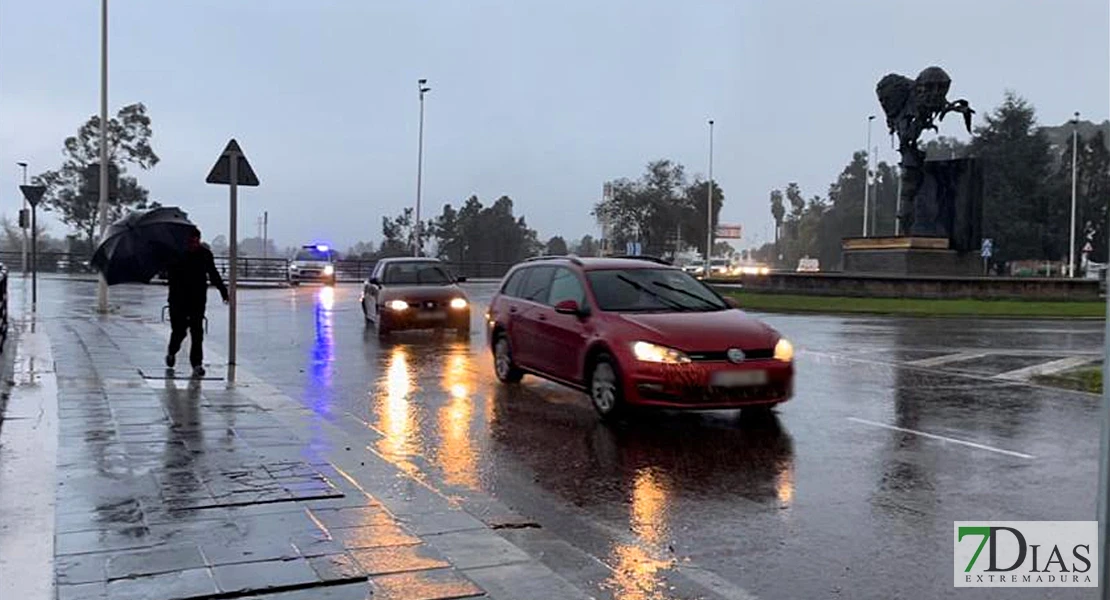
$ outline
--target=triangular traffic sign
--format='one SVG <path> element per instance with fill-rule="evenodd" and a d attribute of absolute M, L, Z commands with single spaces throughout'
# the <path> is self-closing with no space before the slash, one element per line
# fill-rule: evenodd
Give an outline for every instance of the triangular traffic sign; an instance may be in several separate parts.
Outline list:
<path fill-rule="evenodd" d="M 231 165 L 230 161 L 232 156 L 237 158 L 237 185 L 246 186 L 259 186 L 259 180 L 236 141 L 231 139 L 206 178 L 206 183 L 231 185 Z"/>
<path fill-rule="evenodd" d="M 25 198 L 32 207 L 36 207 L 46 192 L 46 187 L 42 185 L 21 185 L 20 188 Z"/>

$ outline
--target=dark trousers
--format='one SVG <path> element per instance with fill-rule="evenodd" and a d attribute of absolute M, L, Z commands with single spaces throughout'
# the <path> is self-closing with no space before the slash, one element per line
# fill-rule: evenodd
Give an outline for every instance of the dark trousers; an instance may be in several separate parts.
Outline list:
<path fill-rule="evenodd" d="M 171 333 L 168 350 L 168 355 L 177 355 L 187 334 L 191 339 L 190 360 L 191 366 L 196 367 L 202 365 L 203 359 L 203 343 L 205 306 L 177 306 L 170 304 L 170 311 Z"/>

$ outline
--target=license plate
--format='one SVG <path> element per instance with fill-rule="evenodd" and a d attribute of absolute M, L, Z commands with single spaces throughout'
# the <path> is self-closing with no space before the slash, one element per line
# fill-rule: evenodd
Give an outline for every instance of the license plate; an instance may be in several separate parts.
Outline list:
<path fill-rule="evenodd" d="M 416 318 L 419 320 L 441 320 L 445 319 L 446 313 L 439 311 L 432 311 L 430 312 L 423 312 L 417 313 Z"/>
<path fill-rule="evenodd" d="M 739 370 L 735 371 L 716 372 L 711 379 L 711 385 L 717 387 L 734 387 L 753 386 L 766 384 L 767 380 L 767 373 L 763 370 Z"/>

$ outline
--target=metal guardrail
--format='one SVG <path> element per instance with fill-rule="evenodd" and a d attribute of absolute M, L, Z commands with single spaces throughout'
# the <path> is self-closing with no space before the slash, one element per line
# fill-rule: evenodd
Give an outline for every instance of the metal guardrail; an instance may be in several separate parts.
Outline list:
<path fill-rule="evenodd" d="M 8 337 L 9 329 L 8 280 L 8 269 L 2 264 L 0 264 L 0 353 L 2 353 Z"/>

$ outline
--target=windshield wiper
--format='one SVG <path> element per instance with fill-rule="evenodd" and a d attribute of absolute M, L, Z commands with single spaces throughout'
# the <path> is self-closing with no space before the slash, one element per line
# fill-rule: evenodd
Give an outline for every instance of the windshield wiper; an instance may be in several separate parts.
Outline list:
<path fill-rule="evenodd" d="M 678 311 L 688 311 L 692 309 L 684 305 L 651 290 L 639 283 L 631 279 L 624 275 L 616 275 L 618 279 L 630 285 L 640 291 L 646 292 L 653 297 L 668 305 L 672 308 Z"/>
<path fill-rule="evenodd" d="M 668 284 L 663 282 L 653 280 L 652 284 L 677 293 L 693 298 L 702 302 L 714 309 L 722 309 L 725 308 L 709 299 L 699 295 Z"/>

